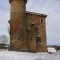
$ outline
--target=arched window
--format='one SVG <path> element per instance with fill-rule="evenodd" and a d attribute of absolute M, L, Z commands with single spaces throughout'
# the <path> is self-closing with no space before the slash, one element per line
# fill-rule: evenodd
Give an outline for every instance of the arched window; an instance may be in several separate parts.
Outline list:
<path fill-rule="evenodd" d="M 40 37 L 36 37 L 36 43 L 41 43 L 41 38 Z"/>

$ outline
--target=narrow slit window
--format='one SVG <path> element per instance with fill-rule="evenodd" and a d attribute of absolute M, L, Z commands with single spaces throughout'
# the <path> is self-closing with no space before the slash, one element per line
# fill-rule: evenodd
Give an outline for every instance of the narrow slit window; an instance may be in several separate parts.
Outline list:
<path fill-rule="evenodd" d="M 19 41 L 19 38 L 18 39 Z"/>
<path fill-rule="evenodd" d="M 41 18 L 41 23 L 43 23 L 43 18 Z"/>

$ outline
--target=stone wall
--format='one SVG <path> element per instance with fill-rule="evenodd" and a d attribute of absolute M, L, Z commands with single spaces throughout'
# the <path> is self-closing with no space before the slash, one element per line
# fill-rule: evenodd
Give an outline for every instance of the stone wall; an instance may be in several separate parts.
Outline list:
<path fill-rule="evenodd" d="M 32 47 L 33 46 L 34 50 L 38 52 L 41 51 L 45 51 L 43 52 L 47 51 L 46 38 L 46 23 L 45 18 L 48 16 L 44 15 L 39 14 L 41 15 L 37 15 L 37 13 L 29 12 L 30 13 L 26 13 L 27 19 L 27 29 L 30 30 L 30 34 L 27 35 L 27 37 L 31 35 L 32 36 L 28 38 L 28 39 L 31 49 Z M 37 42 L 36 39 L 36 37 L 40 37 L 41 38 L 41 42 Z M 33 31 L 35 31 L 35 35 L 33 32 Z M 43 20 L 43 21 L 42 22 L 42 20 Z M 33 25 L 33 26 L 32 27 L 32 25 Z M 31 32 L 32 31 L 32 34 Z M 31 41 L 31 39 L 32 39 L 32 40 Z M 32 43 L 32 44 L 31 45 L 31 43 Z M 35 46 L 35 47 L 34 48 L 34 46 Z M 33 49 L 32 49 L 32 50 L 33 50 Z"/>

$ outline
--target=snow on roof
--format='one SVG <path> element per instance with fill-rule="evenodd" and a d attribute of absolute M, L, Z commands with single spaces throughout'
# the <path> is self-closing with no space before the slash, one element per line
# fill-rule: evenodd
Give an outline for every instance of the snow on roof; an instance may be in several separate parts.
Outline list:
<path fill-rule="evenodd" d="M 34 15 L 39 16 L 47 17 L 47 15 L 38 13 L 26 11 L 26 14 L 30 14 Z"/>

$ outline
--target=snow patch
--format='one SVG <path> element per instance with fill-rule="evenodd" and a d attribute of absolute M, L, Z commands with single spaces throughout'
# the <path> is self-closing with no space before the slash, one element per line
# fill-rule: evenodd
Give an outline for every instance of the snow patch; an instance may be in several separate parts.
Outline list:
<path fill-rule="evenodd" d="M 48 47 L 48 52 L 56 52 L 56 49 L 52 47 Z"/>

